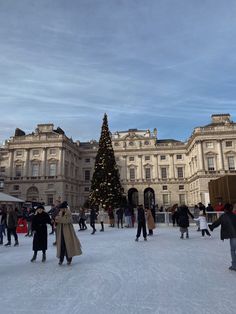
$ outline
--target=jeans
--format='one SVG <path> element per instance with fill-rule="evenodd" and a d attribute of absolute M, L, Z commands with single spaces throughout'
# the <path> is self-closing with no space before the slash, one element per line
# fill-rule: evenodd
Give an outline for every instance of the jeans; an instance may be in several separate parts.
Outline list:
<path fill-rule="evenodd" d="M 232 259 L 232 267 L 236 269 L 236 238 L 232 238 L 231 237 L 230 242 L 231 255 Z"/>

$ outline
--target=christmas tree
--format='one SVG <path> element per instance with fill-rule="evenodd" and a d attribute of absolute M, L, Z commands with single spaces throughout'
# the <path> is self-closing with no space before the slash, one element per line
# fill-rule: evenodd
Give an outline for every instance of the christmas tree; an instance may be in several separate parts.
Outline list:
<path fill-rule="evenodd" d="M 111 135 L 108 126 L 107 114 L 104 114 L 103 122 L 97 155 L 96 155 L 94 171 L 91 184 L 90 205 L 102 205 L 106 210 L 110 206 L 114 207 L 120 204 L 122 196 L 122 187 L 120 181 L 119 172 L 116 164 L 113 147 L 112 146 Z"/>

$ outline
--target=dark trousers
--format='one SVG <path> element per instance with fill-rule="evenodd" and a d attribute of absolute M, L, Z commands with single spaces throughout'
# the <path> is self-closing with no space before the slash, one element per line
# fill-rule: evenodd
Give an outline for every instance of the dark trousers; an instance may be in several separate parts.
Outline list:
<path fill-rule="evenodd" d="M 135 237 L 139 238 L 141 234 L 141 230 L 143 233 L 143 237 L 146 238 L 147 234 L 146 227 L 146 223 L 144 222 L 138 222 L 137 236 Z"/>
<path fill-rule="evenodd" d="M 18 242 L 18 237 L 16 231 L 16 227 L 12 228 L 8 228 L 7 226 L 7 235 L 8 243 L 11 243 L 11 234 L 13 234 L 15 241 L 16 242 Z"/>
<path fill-rule="evenodd" d="M 67 252 L 66 248 L 65 241 L 63 233 L 61 235 L 61 246 L 60 257 L 60 261 L 63 262 L 64 260 L 65 255 L 68 262 L 69 261 L 73 258 L 69 258 Z"/>
<path fill-rule="evenodd" d="M 149 235 L 153 235 L 153 230 L 151 229 L 149 229 Z"/>
<path fill-rule="evenodd" d="M 205 236 L 205 232 L 208 236 L 210 236 L 210 232 L 206 229 L 202 229 L 201 232 L 202 232 L 202 236 Z"/>
<path fill-rule="evenodd" d="M 120 223 L 122 228 L 123 228 L 123 217 L 121 218 L 122 217 L 118 217 L 117 224 L 117 225 L 119 229 L 119 225 Z"/>
<path fill-rule="evenodd" d="M 95 233 L 96 230 L 95 225 L 95 222 L 90 222 L 90 225 Z"/>

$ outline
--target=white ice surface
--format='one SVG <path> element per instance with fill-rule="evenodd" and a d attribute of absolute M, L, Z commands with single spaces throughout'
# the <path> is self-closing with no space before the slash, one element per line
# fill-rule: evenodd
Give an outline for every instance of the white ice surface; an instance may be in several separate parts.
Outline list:
<path fill-rule="evenodd" d="M 136 229 L 121 229 L 105 227 L 104 233 L 98 231 L 94 236 L 90 234 L 91 230 L 77 232 L 79 226 L 75 225 L 75 229 L 80 239 L 83 247 L 83 255 L 73 258 L 72 266 L 59 266 L 56 256 L 56 250 L 52 243 L 55 237 L 49 234 L 49 240 L 46 263 L 41 263 L 41 251 L 36 262 L 31 264 L 32 250 L 32 239 L 19 234 L 20 247 L 0 247 L 0 314 L 9 314 L 53 313 L 62 314 L 68 313 L 95 314 L 139 313 L 188 314 L 232 314 L 236 313 L 236 272 L 228 270 L 231 260 L 229 246 L 229 241 L 221 241 L 219 237 L 220 228 L 214 230 L 211 238 L 202 239 L 195 226 L 190 227 L 190 239 L 180 240 L 178 228 L 160 226 L 154 230 L 154 236 L 144 242 L 141 236 L 139 242 L 135 242 Z"/>

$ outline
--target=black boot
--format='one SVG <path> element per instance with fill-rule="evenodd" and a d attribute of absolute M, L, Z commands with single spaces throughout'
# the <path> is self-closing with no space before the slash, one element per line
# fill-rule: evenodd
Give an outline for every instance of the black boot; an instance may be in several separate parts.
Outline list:
<path fill-rule="evenodd" d="M 182 232 L 180 238 L 183 239 L 183 234 Z"/>
<path fill-rule="evenodd" d="M 8 242 L 3 246 L 7 246 L 5 247 L 10 246 L 11 246 L 11 242 Z"/>
<path fill-rule="evenodd" d="M 31 260 L 31 262 L 34 262 L 35 261 L 37 256 L 37 252 L 35 251 L 34 250 L 34 254 Z"/>
<path fill-rule="evenodd" d="M 43 253 L 42 258 L 42 262 L 45 262 L 46 260 L 46 253 Z"/>
<path fill-rule="evenodd" d="M 16 240 L 14 246 L 19 246 L 19 244 L 18 240 Z"/>

